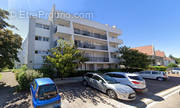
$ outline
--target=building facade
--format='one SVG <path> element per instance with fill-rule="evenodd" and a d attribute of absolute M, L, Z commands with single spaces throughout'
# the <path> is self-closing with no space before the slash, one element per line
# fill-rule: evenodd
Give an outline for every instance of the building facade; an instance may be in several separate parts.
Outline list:
<path fill-rule="evenodd" d="M 93 21 L 81 18 L 78 18 L 72 15 L 68 14 L 68 18 L 63 16 L 57 16 L 59 15 L 63 15 L 67 13 L 55 10 L 55 5 L 52 9 L 50 16 L 48 20 L 31 17 L 29 19 L 29 31 L 27 36 L 22 46 L 23 50 L 21 54 L 23 59 L 21 59 L 21 64 L 26 64 L 30 68 L 39 68 L 42 66 L 43 62 L 43 57 L 41 56 L 45 56 L 48 55 L 48 50 L 54 47 L 56 47 L 57 43 L 57 40 L 61 39 L 66 40 L 71 40 L 78 48 L 79 49 L 84 51 L 86 56 L 90 59 L 89 60 L 83 64 L 79 64 L 78 69 L 81 70 L 96 70 L 102 68 L 113 68 L 117 67 L 118 62 L 117 55 L 118 46 L 122 44 L 123 42 L 122 40 L 118 39 L 118 36 L 121 35 L 121 30 L 117 29 L 115 26 L 111 27 L 107 25 L 98 23 Z"/>

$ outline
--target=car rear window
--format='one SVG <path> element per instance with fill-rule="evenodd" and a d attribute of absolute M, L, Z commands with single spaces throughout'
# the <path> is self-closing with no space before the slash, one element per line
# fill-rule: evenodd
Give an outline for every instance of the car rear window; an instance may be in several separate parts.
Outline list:
<path fill-rule="evenodd" d="M 46 100 L 57 96 L 58 94 L 57 89 L 55 85 L 56 84 L 51 84 L 47 85 L 44 85 L 39 87 L 38 94 L 38 98 L 41 100 Z"/>
<path fill-rule="evenodd" d="M 139 76 L 127 76 L 131 79 L 136 80 L 143 81 L 143 78 Z"/>

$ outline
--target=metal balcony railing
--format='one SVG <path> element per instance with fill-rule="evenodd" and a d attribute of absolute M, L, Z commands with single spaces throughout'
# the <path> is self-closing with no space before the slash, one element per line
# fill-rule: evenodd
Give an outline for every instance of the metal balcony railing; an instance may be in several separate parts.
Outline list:
<path fill-rule="evenodd" d="M 87 57 L 89 60 L 89 62 L 109 62 L 109 58 L 105 57 Z"/>
<path fill-rule="evenodd" d="M 96 33 L 92 33 L 88 31 L 78 29 L 74 29 L 74 33 L 76 34 L 80 34 L 85 36 L 97 38 L 107 40 L 107 35 L 103 35 Z"/>
<path fill-rule="evenodd" d="M 108 46 L 104 45 L 96 45 L 85 42 L 83 43 L 79 41 L 75 40 L 75 45 L 80 48 L 86 48 L 93 49 L 104 50 L 108 50 Z"/>

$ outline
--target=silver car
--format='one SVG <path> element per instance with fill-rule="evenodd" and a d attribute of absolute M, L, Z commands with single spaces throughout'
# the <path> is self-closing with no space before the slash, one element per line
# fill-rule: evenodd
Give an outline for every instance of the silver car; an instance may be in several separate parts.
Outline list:
<path fill-rule="evenodd" d="M 122 84 L 127 85 L 134 89 L 135 91 L 140 92 L 146 92 L 147 90 L 145 80 L 140 76 L 136 74 L 131 73 L 119 72 L 107 72 L 109 73 L 105 73 L 105 75 L 108 75 L 113 78 L 118 82 Z"/>
<path fill-rule="evenodd" d="M 167 80 L 168 78 L 167 74 L 165 73 L 167 72 L 157 71 L 143 71 L 139 72 L 139 74 L 140 75 L 144 78 L 152 79 L 156 79 L 160 81 Z"/>
<path fill-rule="evenodd" d="M 101 91 L 105 93 L 107 93 L 107 95 L 111 98 L 116 99 L 118 98 L 124 100 L 135 100 L 136 98 L 136 94 L 134 90 L 128 86 L 124 85 L 123 85 L 119 83 L 114 79 L 110 77 L 107 75 L 100 74 L 94 73 L 86 73 L 88 74 L 84 75 L 83 80 L 84 78 L 83 83 L 83 85 L 87 86 L 88 85 Z"/>

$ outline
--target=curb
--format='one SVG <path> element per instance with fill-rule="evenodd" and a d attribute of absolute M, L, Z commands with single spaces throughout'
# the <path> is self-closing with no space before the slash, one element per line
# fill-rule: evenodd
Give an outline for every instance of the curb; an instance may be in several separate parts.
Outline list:
<path fill-rule="evenodd" d="M 70 84 L 82 82 L 83 81 L 82 77 L 77 77 L 79 78 L 70 78 L 62 80 L 55 79 L 54 82 L 58 85 Z"/>
<path fill-rule="evenodd" d="M 169 89 L 156 94 L 154 95 L 156 95 L 163 98 L 164 97 L 169 94 L 174 92 L 180 89 L 180 85 Z M 150 103 L 156 102 L 154 100 L 150 99 L 142 99 L 142 103 L 143 102 L 145 103 L 143 104 L 139 104 L 138 107 L 139 108 L 144 108 L 145 107 L 144 104 L 146 104 L 147 105 L 152 104 Z"/>

